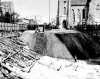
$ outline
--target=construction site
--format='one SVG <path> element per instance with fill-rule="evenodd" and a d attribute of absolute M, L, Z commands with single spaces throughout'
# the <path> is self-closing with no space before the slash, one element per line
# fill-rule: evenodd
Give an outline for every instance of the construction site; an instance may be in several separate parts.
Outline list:
<path fill-rule="evenodd" d="M 50 24 L 50 13 L 49 16 L 49 23 L 40 24 L 36 23 L 39 22 L 33 19 L 29 19 L 25 18 L 21 19 L 18 18 L 18 14 L 14 12 L 12 2 L 1 2 L 1 0 L 0 1 L 0 14 L 1 12 L 0 19 L 0 79 L 100 79 L 100 15 L 99 11 L 100 5 L 100 0 L 76 0 L 78 1 L 72 0 L 57 0 L 57 8 L 56 25 L 52 24 L 52 21 Z M 50 2 L 49 4 L 49 10 L 50 8 Z"/>

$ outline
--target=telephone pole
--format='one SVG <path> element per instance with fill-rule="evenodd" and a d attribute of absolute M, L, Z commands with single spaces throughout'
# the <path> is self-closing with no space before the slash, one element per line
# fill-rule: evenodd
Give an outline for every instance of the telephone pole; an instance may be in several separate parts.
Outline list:
<path fill-rule="evenodd" d="M 50 10 L 51 12 L 50 7 L 50 0 L 49 1 L 49 25 L 50 23 Z"/>
<path fill-rule="evenodd" d="M 57 13 L 56 25 L 58 28 L 59 26 L 59 0 L 58 0 L 58 4 Z"/>
<path fill-rule="evenodd" d="M 2 9 L 1 0 L 0 1 L 0 16 L 2 16 Z"/>
<path fill-rule="evenodd" d="M 71 2 L 70 4 L 71 0 L 68 0 L 67 4 L 66 8 L 67 6 L 67 10 L 66 21 L 67 25 L 68 23 L 68 28 L 70 28 L 70 16 L 71 12 L 70 14 L 71 10 Z"/>

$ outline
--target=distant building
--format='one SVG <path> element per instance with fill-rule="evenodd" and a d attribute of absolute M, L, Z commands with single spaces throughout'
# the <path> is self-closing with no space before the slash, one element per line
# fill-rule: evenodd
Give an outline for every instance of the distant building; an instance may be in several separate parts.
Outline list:
<path fill-rule="evenodd" d="M 12 1 L 2 1 L 1 4 L 3 14 L 7 13 L 5 12 L 13 13 L 14 11 L 14 6 Z"/>
<path fill-rule="evenodd" d="M 87 0 L 59 0 L 59 18 L 60 24 L 64 21 L 62 20 L 67 20 L 69 22 L 70 26 L 73 26 L 71 27 L 78 25 L 78 24 L 82 24 L 83 20 L 84 22 L 86 18 L 86 10 L 87 12 L 86 6 Z"/>

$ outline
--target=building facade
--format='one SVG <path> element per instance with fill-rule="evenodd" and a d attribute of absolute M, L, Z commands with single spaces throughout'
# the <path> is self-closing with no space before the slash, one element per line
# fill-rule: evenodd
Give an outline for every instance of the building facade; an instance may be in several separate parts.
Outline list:
<path fill-rule="evenodd" d="M 59 18 L 60 16 L 59 20 L 61 25 L 64 19 L 65 20 L 68 22 L 69 26 L 73 27 L 79 24 L 80 24 L 84 23 L 82 22 L 85 21 L 86 17 L 86 12 L 87 14 L 86 10 L 87 12 L 86 6 L 87 0 L 59 0 Z"/>
<path fill-rule="evenodd" d="M 89 14 L 88 12 L 89 15 L 87 23 L 90 25 L 100 25 L 100 0 L 91 0 L 91 2 L 89 4 Z"/>
<path fill-rule="evenodd" d="M 3 14 L 7 13 L 5 12 L 13 13 L 14 11 L 14 6 L 12 1 L 2 1 L 1 4 Z"/>

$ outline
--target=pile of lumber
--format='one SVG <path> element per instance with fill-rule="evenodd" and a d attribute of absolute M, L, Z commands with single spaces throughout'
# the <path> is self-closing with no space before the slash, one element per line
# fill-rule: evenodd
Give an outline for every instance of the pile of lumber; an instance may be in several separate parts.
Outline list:
<path fill-rule="evenodd" d="M 16 38 L 16 40 L 9 38 L 1 38 L 0 41 L 0 46 L 1 56 L 0 54 L 1 60 L 1 64 L 5 67 L 9 68 L 11 70 L 15 69 L 26 72 L 29 72 L 31 68 L 39 58 L 39 55 L 36 53 L 32 51 L 27 49 L 21 44 L 20 45 L 20 41 L 19 44 Z"/>

